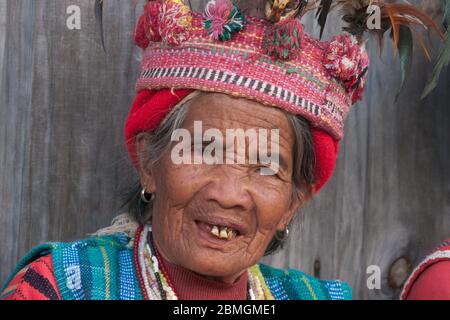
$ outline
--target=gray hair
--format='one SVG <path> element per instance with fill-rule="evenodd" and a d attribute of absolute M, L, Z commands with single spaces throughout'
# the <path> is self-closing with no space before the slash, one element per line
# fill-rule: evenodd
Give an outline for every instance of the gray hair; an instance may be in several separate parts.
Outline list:
<path fill-rule="evenodd" d="M 293 192 L 292 197 L 297 197 L 303 202 L 312 195 L 311 186 L 315 183 L 314 178 L 315 155 L 312 141 L 312 137 L 308 121 L 301 117 L 284 111 L 292 126 L 295 136 L 295 141 L 293 151 Z M 140 162 L 145 164 L 145 168 L 156 165 L 171 147 L 171 136 L 174 130 L 181 128 L 186 117 L 192 97 L 182 101 L 179 105 L 178 104 L 154 132 L 144 132 L 139 134 L 136 139 L 144 139 L 146 148 L 142 153 L 138 155 Z M 146 223 L 151 219 L 153 204 L 153 200 L 148 203 L 141 200 L 141 190 L 142 188 L 138 182 L 134 188 L 126 194 L 125 202 L 124 206 L 128 204 L 128 212 L 140 223 Z M 274 237 L 269 244 L 265 252 L 265 256 L 273 253 L 283 246 L 285 239 L 282 232 L 277 231 Z"/>

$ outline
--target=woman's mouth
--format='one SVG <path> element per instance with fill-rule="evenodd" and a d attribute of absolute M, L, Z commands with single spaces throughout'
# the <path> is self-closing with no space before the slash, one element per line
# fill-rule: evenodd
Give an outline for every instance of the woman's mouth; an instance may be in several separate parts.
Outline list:
<path fill-rule="evenodd" d="M 202 221 L 195 220 L 195 222 L 199 230 L 200 236 L 205 239 L 211 241 L 215 243 L 223 243 L 234 240 L 240 235 L 240 232 L 236 229 L 230 226 L 226 226 L 217 224 L 212 224 Z"/>
<path fill-rule="evenodd" d="M 237 233 L 237 231 L 231 228 L 220 226 L 215 225 L 211 227 L 210 233 L 219 238 L 230 240 L 234 239 L 236 237 Z"/>

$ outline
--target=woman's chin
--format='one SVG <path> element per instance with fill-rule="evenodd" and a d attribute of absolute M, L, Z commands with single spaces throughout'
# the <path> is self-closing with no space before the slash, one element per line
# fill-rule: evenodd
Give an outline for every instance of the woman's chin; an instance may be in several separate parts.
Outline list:
<path fill-rule="evenodd" d="M 232 259 L 224 254 L 219 252 L 211 253 L 210 250 L 196 250 L 194 250 L 189 253 L 189 259 L 185 259 L 182 264 L 186 268 L 195 273 L 206 277 L 223 278 L 227 278 L 235 276 L 241 273 L 249 267 L 243 264 L 243 259 Z"/>

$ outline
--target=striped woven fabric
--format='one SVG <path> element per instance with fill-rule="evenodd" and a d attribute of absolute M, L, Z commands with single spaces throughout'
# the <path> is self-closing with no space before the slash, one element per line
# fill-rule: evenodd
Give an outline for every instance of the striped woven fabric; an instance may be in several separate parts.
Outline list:
<path fill-rule="evenodd" d="M 133 243 L 132 239 L 123 234 L 116 234 L 110 236 L 94 237 L 71 243 L 50 243 L 41 245 L 35 248 L 22 259 L 2 290 L 2 299 L 19 299 L 36 300 L 40 299 L 87 300 L 143 300 L 142 289 L 137 278 L 137 254 L 133 249 Z M 300 271 L 291 269 L 287 270 L 274 268 L 264 264 L 257 264 L 249 269 L 252 274 L 260 280 L 266 293 L 266 299 L 286 300 L 351 299 L 351 288 L 346 284 L 339 281 L 325 281 L 314 278 Z"/>
<path fill-rule="evenodd" d="M 38 259 L 28 266 L 20 270 L 9 283 L 0 296 L 0 299 L 5 300 L 59 300 L 61 299 L 53 272 L 52 260 L 50 255 L 48 255 Z"/>
<path fill-rule="evenodd" d="M 131 248 L 126 246 L 131 239 L 121 233 L 113 236 L 95 237 L 71 243 L 50 243 L 41 245 L 35 248 L 21 260 L 7 283 L 7 287 L 1 291 L 6 298 L 20 299 L 17 290 L 13 294 L 14 285 L 17 281 L 21 281 L 20 276 L 23 272 L 23 268 L 35 269 L 38 262 L 42 260 L 41 256 L 46 255 L 45 261 L 52 261 L 52 273 L 41 273 L 42 277 L 47 279 L 49 283 L 54 284 L 55 291 L 59 292 L 58 296 L 65 300 L 138 300 L 143 298 L 137 281 Z M 34 295 L 23 298 L 40 299 L 45 297 Z M 47 257 L 51 251 L 51 260 Z"/>
<path fill-rule="evenodd" d="M 332 281 L 320 280 L 304 273 L 298 270 L 292 269 L 286 270 L 274 268 L 264 264 L 259 264 L 259 268 L 266 283 L 273 295 L 275 300 L 348 300 L 352 299 L 352 290 L 348 284 L 340 281 Z"/>

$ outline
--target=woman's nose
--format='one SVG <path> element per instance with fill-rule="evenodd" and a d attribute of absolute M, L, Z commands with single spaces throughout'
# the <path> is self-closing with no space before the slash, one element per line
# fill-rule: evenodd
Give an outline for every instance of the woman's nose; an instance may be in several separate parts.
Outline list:
<path fill-rule="evenodd" d="M 249 190 L 249 182 L 244 170 L 230 165 L 222 165 L 220 169 L 216 168 L 222 172 L 214 172 L 213 176 L 209 183 L 206 185 L 204 190 L 207 200 L 217 202 L 222 208 L 227 209 L 250 210 L 254 204 Z"/>

